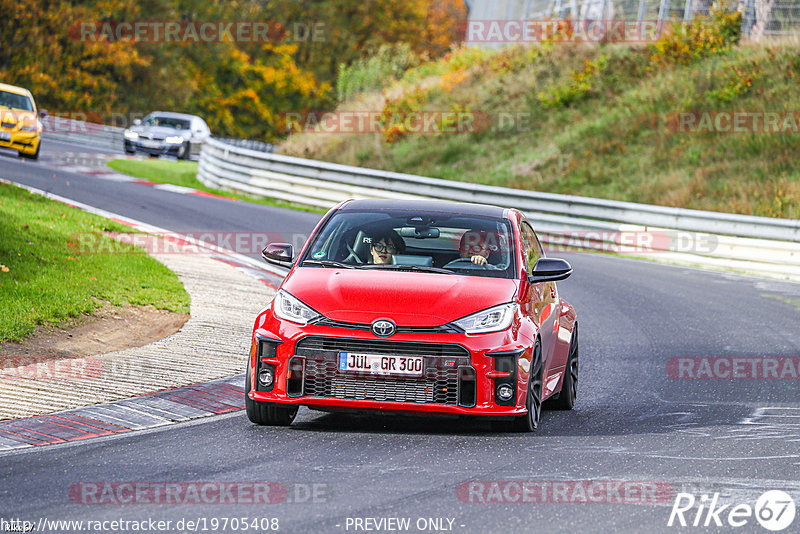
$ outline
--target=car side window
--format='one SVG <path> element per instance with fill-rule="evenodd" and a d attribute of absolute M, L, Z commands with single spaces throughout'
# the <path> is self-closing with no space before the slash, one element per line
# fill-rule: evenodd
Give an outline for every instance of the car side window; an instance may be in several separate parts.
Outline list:
<path fill-rule="evenodd" d="M 533 272 L 533 268 L 538 260 L 543 256 L 542 250 L 534 231 L 527 222 L 522 222 L 522 239 L 526 264 L 526 270 L 529 275 Z"/>

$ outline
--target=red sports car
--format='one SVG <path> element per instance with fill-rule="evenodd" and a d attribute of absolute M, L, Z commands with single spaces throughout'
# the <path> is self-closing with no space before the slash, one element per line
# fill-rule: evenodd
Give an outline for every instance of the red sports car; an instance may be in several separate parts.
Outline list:
<path fill-rule="evenodd" d="M 288 425 L 293 421 L 300 405 L 323 411 L 333 410 L 483 416 L 510 430 L 531 431 L 537 428 L 543 403 L 558 409 L 572 409 L 576 398 L 579 360 L 576 312 L 559 294 L 555 281 L 567 278 L 573 270 L 565 260 L 546 258 L 534 230 L 521 211 L 490 206 L 438 201 L 357 200 L 343 202 L 324 216 L 296 258 L 290 244 L 272 243 L 262 251 L 266 261 L 291 267 L 271 305 L 259 314 L 254 325 L 245 394 L 247 416 L 255 424 Z"/>

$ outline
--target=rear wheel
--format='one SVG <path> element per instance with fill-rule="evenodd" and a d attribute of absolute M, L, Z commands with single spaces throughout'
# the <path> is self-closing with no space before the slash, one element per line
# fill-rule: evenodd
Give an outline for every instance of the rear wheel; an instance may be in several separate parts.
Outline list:
<path fill-rule="evenodd" d="M 564 410 L 573 410 L 577 396 L 579 361 L 578 326 L 579 325 L 575 324 L 572 334 L 564 377 L 561 390 L 557 398 L 547 401 L 545 405 L 547 409 Z"/>
<path fill-rule="evenodd" d="M 287 426 L 291 424 L 296 416 L 298 410 L 297 406 L 255 401 L 249 398 L 251 379 L 251 370 L 248 362 L 245 389 L 245 406 L 248 419 L 253 423 L 259 425 L 282 426 Z"/>

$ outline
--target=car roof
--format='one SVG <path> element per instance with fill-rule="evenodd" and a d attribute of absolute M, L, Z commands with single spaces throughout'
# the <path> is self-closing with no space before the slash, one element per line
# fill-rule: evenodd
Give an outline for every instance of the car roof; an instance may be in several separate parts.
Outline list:
<path fill-rule="evenodd" d="M 396 209 L 416 211 L 421 210 L 455 214 L 502 218 L 506 217 L 507 209 L 497 206 L 457 202 L 453 201 L 406 199 L 401 200 L 387 199 L 361 199 L 347 201 L 340 210 L 365 210 Z"/>
<path fill-rule="evenodd" d="M 0 83 L 0 90 L 12 93 L 32 97 L 31 93 L 27 89 L 20 87 L 2 83 Z"/>
<path fill-rule="evenodd" d="M 194 118 L 203 120 L 198 116 L 189 114 L 170 112 L 154 111 L 150 113 L 149 112 L 148 116 L 158 116 L 170 118 L 174 118 L 185 119 L 189 120 Z"/>

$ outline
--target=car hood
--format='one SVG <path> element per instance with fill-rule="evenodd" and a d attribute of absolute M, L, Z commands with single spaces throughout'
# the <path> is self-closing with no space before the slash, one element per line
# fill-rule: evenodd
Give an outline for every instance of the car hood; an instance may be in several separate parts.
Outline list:
<path fill-rule="evenodd" d="M 352 323 L 369 324 L 378 319 L 391 319 L 399 326 L 439 326 L 492 306 L 511 301 L 517 289 L 516 280 L 508 279 L 429 273 L 388 271 L 361 269 L 342 269 L 302 267 L 295 270 L 281 287 L 329 319 Z"/>

